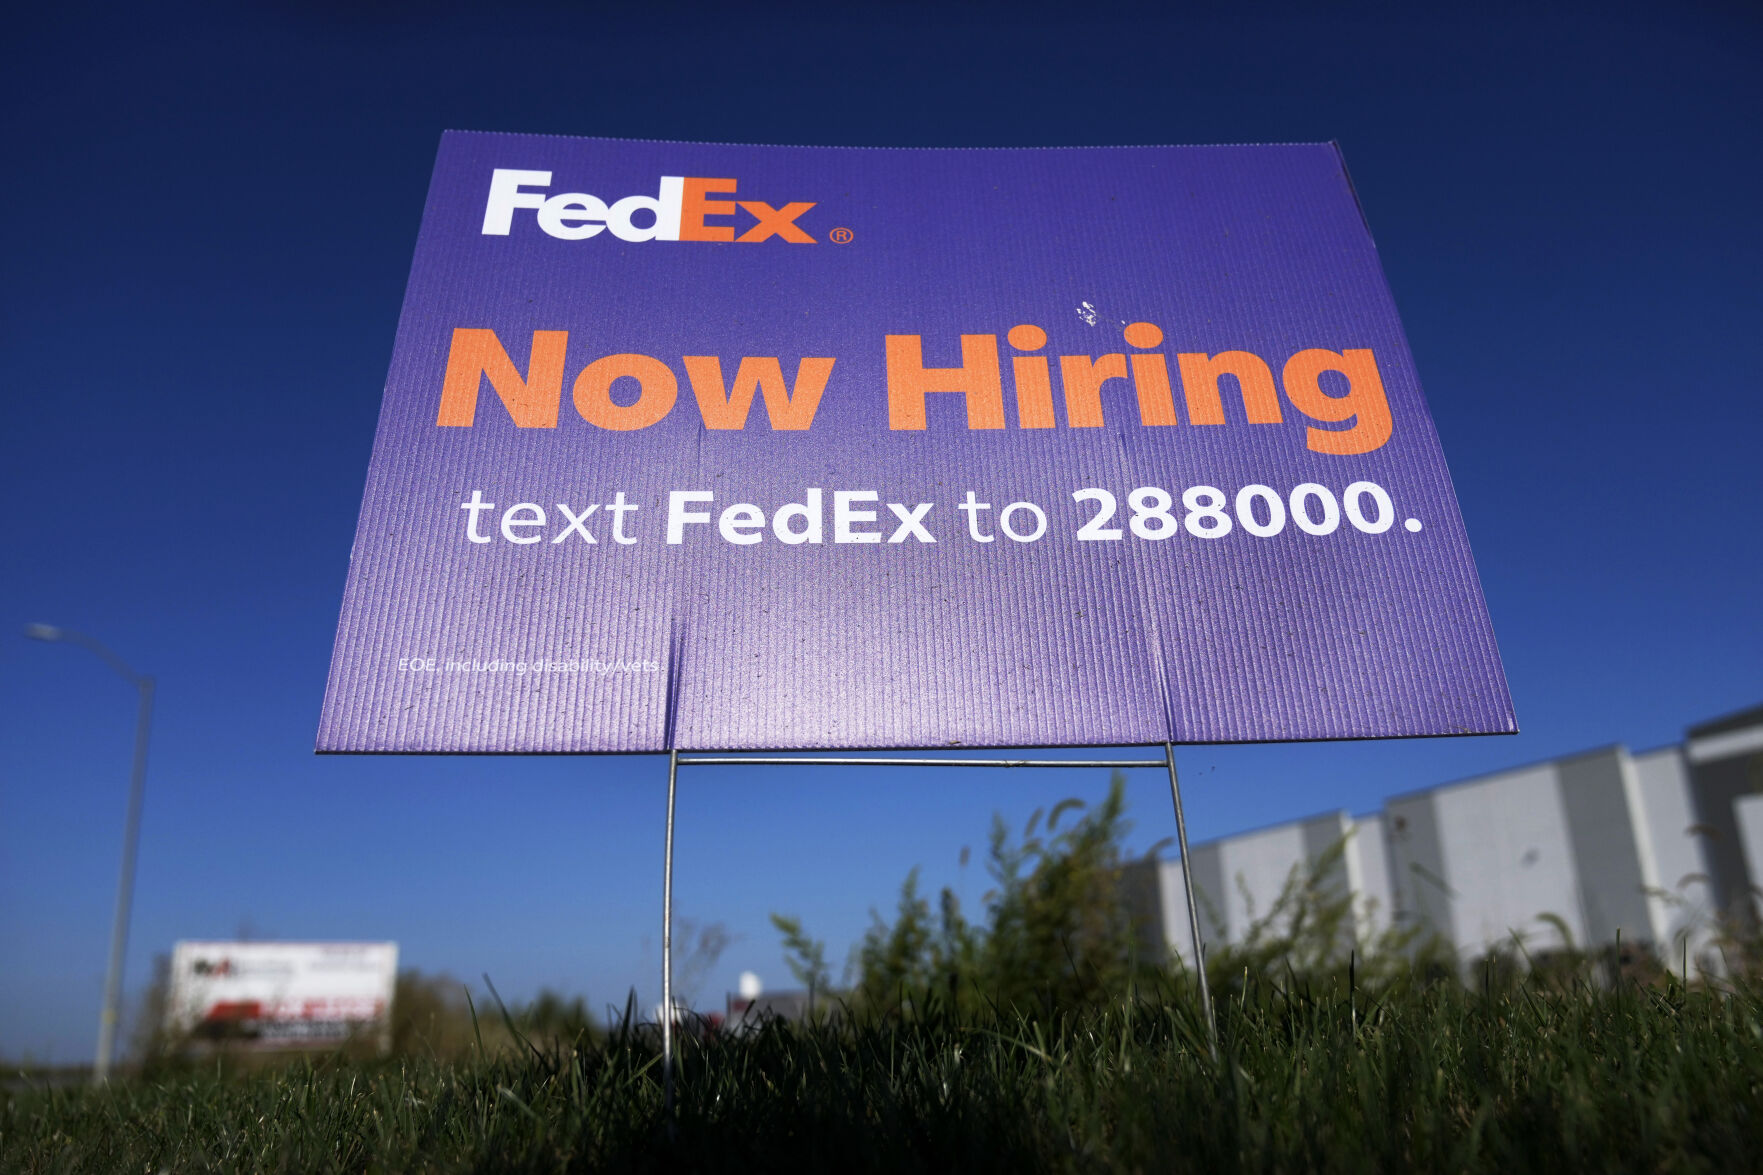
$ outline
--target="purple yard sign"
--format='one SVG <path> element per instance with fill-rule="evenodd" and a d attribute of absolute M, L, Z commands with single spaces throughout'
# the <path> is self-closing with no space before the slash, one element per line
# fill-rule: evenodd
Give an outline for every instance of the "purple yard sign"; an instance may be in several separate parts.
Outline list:
<path fill-rule="evenodd" d="M 328 752 L 549 752 L 1151 744 L 1512 732 L 1516 722 L 1447 468 L 1376 252 L 1334 145 L 1017 150 L 905 150 L 766 147 L 449 132 L 439 150 L 390 368 L 317 741 Z"/>

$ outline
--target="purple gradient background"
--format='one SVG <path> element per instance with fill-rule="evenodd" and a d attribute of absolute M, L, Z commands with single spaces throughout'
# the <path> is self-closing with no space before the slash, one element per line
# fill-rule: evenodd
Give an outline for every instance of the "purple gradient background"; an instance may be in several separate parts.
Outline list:
<path fill-rule="evenodd" d="M 590 752 L 760 748 L 1093 745 L 1382 737 L 1516 731 L 1515 718 L 1451 483 L 1377 255 L 1333 145 L 964 151 L 764 147 L 449 132 L 442 141 L 400 323 L 349 575 L 318 741 L 320 751 Z M 1247 425 L 1226 391 L 1227 427 L 1143 428 L 1125 384 L 1104 392 L 1105 428 L 1016 429 L 1005 331 L 1022 322 L 1047 330 L 1046 355 L 1123 353 L 1123 323 L 1160 325 L 1173 379 L 1176 351 L 1252 350 L 1275 368 L 1302 348 L 1374 350 L 1396 425 L 1377 452 L 1341 458 L 1305 448 L 1306 418 L 1287 402 L 1283 426 Z M 818 202 L 800 221 L 817 246 L 553 240 L 520 211 L 507 238 L 479 234 L 490 171 L 497 167 L 553 171 L 552 193 L 654 194 L 659 175 L 737 176 L 739 199 Z M 1249 536 L 1079 543 L 1073 489 L 1101 485 L 1121 500 L 1133 487 L 1321 483 L 1338 491 L 1360 479 L 1390 490 L 1398 523 L 1384 534 Z M 452 329 L 491 327 L 524 372 L 532 330 L 570 331 L 558 429 L 517 430 L 486 380 L 472 429 L 434 425 Z M 719 354 L 728 378 L 742 355 L 837 359 L 811 430 L 773 433 L 757 401 L 743 432 L 705 431 L 679 358 Z M 1000 336 L 1008 429 L 969 432 L 961 395 L 930 395 L 925 432 L 888 431 L 883 338 L 888 333 L 922 334 L 927 366 L 956 367 L 962 332 Z M 734 547 L 702 525 L 673 547 L 661 535 L 669 489 L 704 489 L 772 511 L 815 485 L 827 492 L 825 545 Z M 511 503 L 607 503 L 618 489 L 640 504 L 634 547 L 612 544 L 603 512 L 593 520 L 599 544 L 468 544 L 460 505 L 475 487 L 497 506 L 484 529 Z M 587 361 L 624 351 L 659 357 L 680 379 L 680 399 L 664 421 L 640 432 L 603 432 L 575 414 L 568 390 Z M 877 490 L 884 501 L 929 502 L 936 544 L 833 545 L 831 491 Z M 528 658 L 657 660 L 663 672 L 598 675 L 398 672 L 399 657 Z M 1051 520 L 1040 542 L 974 544 L 955 505 L 971 487 L 995 507 L 1034 500 Z M 834 225 L 852 229 L 852 244 L 825 243 Z"/>

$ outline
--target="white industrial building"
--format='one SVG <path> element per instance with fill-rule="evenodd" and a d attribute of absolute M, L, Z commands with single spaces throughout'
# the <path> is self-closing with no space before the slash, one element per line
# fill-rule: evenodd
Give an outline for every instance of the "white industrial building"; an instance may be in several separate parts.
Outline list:
<path fill-rule="evenodd" d="M 1700 816 L 1687 763 L 1681 747 L 1672 746 L 1633 756 L 1632 761 L 1640 786 L 1659 887 L 1656 895 L 1654 949 L 1663 958 L 1668 957 L 1675 971 L 1687 964 L 1715 974 L 1723 969 L 1715 946 L 1719 907 L 1709 871 L 1705 829 Z"/>
<path fill-rule="evenodd" d="M 1397 917 L 1437 935 L 1466 960 L 1497 950 L 1531 953 L 1615 943 L 1644 943 L 1660 955 L 1700 957 L 1705 946 L 1696 927 L 1709 927 L 1711 910 L 1689 783 L 1675 747 L 1636 757 L 1617 746 L 1397 797 L 1385 804 Z"/>
<path fill-rule="evenodd" d="M 1683 752 L 1695 800 L 1714 903 L 1731 918 L 1753 932 L 1758 927 L 1757 892 L 1763 881 L 1763 864 L 1754 852 L 1748 856 L 1739 814 L 1748 797 L 1763 792 L 1763 705 L 1690 728 Z"/>
<path fill-rule="evenodd" d="M 1338 947 L 1343 954 L 1357 942 L 1371 941 L 1388 925 L 1392 908 L 1385 840 L 1379 816 L 1357 819 L 1339 811 L 1191 846 L 1192 868 L 1203 936 L 1208 947 L 1282 936 L 1290 931 L 1292 909 L 1275 909 L 1292 887 L 1313 884 L 1322 900 L 1350 898 L 1353 918 L 1342 927 Z M 1129 865 L 1125 882 L 1139 930 L 1141 947 L 1148 957 L 1178 956 L 1188 966 L 1193 960 L 1180 860 L 1159 860 Z"/>
<path fill-rule="evenodd" d="M 1192 845 L 1192 869 L 1204 937 L 1210 948 L 1281 934 L 1285 928 L 1269 911 L 1294 879 L 1311 877 L 1326 896 L 1351 896 L 1356 943 L 1364 948 L 1392 925 L 1450 946 L 1465 964 L 1497 949 L 1521 956 L 1622 942 L 1646 946 L 1675 970 L 1719 974 L 1721 926 L 1757 927 L 1763 870 L 1763 706 L 1692 728 L 1685 744 L 1637 754 L 1615 746 L 1397 796 L 1379 814 L 1354 818 L 1343 811 Z M 1126 882 L 1145 950 L 1192 963 L 1180 861 L 1157 861 L 1132 866 Z"/>
<path fill-rule="evenodd" d="M 1763 878 L 1763 794 L 1751 794 L 1739 799 L 1734 806 L 1741 849 L 1751 878 Z M 1752 894 L 1756 895 L 1756 883 L 1752 882 Z"/>

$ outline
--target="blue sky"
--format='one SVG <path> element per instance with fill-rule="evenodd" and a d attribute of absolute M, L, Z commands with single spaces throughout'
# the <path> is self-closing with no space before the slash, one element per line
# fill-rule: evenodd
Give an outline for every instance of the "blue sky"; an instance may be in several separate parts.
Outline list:
<path fill-rule="evenodd" d="M 1228 9 L 1229 16 L 1087 6 L 742 8 L 510 6 L 417 15 L 416 5 L 169 6 L 124 10 L 62 6 L 15 30 L 0 109 L 9 155 L 1 206 L 7 552 L 0 601 L 0 1056 L 81 1060 L 94 1040 L 132 734 L 133 694 L 90 654 L 17 635 L 39 619 L 90 631 L 160 684 L 128 977 L 135 991 L 176 938 L 396 938 L 407 966 L 493 980 L 514 998 L 550 985 L 602 1004 L 657 997 L 664 760 L 649 758 L 315 758 L 310 750 L 382 382 L 434 150 L 443 127 L 758 142 L 960 146 L 1340 140 L 1401 310 L 1463 506 L 1524 733 L 1514 738 L 1182 750 L 1190 828 L 1198 839 L 1331 808 L 1374 809 L 1387 794 L 1599 744 L 1673 742 L 1686 724 L 1763 700 L 1763 482 L 1755 341 L 1763 310 L 1759 216 L 1763 25 L 1747 7 Z M 999 810 L 1018 828 L 1037 806 L 1103 791 L 1103 774 L 697 769 L 681 785 L 676 896 L 681 919 L 724 923 L 737 940 L 695 994 L 715 1007 L 743 968 L 787 981 L 769 911 L 798 913 L 839 959 L 914 864 L 976 905 L 987 884 L 979 863 L 956 865 Z M 1130 787 L 1137 847 L 1172 833 L 1165 781 L 1149 773 Z"/>

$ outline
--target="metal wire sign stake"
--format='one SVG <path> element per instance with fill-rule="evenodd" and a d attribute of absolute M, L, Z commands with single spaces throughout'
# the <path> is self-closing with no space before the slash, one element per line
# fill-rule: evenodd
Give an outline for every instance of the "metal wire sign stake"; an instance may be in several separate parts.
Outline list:
<path fill-rule="evenodd" d="M 670 1123 L 673 1119 L 675 1096 L 675 1009 L 672 991 L 672 912 L 674 832 L 678 768 L 685 766 L 831 766 L 970 768 L 1048 768 L 1165 769 L 1168 775 L 1175 816 L 1194 967 L 1198 981 L 1201 1010 L 1212 1058 L 1217 1058 L 1216 1026 L 1205 967 L 1202 934 L 1195 902 L 1184 811 L 1172 744 L 1164 743 L 1164 758 L 1108 760 L 958 759 L 802 755 L 791 756 L 693 754 L 682 758 L 677 748 L 669 753 L 664 862 L 662 938 L 663 975 L 662 1020 L 664 1107 Z"/>

